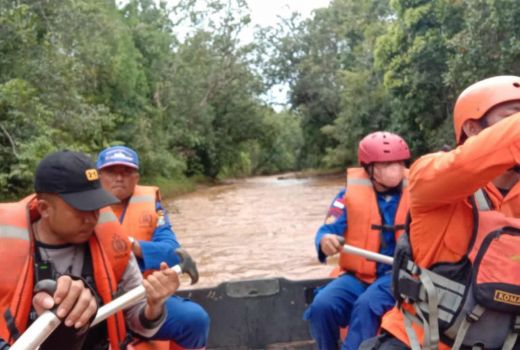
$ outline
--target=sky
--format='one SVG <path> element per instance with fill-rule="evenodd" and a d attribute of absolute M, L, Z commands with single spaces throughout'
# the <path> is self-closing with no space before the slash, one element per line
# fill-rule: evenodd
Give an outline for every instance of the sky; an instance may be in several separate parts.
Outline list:
<path fill-rule="evenodd" d="M 265 27 L 270 26 L 275 26 L 281 18 L 288 18 L 293 12 L 297 12 L 301 14 L 302 18 L 307 18 L 311 16 L 313 10 L 320 8 L 327 7 L 331 0 L 247 0 L 250 10 L 251 22 L 246 28 L 242 29 L 239 38 L 244 43 L 251 42 L 254 38 L 255 26 Z M 271 104 L 274 109 L 279 111 L 287 101 L 288 86 L 278 85 L 272 88 L 262 99 Z M 176 34 L 181 40 L 189 29 L 185 29 L 177 28 Z M 166 0 L 170 4 L 176 4 L 180 0 Z M 204 4 L 204 0 L 199 0 L 199 6 Z"/>
<path fill-rule="evenodd" d="M 330 0 L 248 0 L 248 3 L 251 10 L 252 22 L 261 26 L 274 25 L 278 20 L 277 16 L 282 16 L 287 15 L 293 12 L 300 12 L 304 17 L 308 17 L 314 9 L 328 6 Z"/>
<path fill-rule="evenodd" d="M 279 19 L 278 17 L 286 17 L 293 12 L 298 12 L 305 18 L 309 17 L 314 9 L 328 6 L 331 0 L 246 0 L 249 6 L 251 14 L 252 26 L 258 25 L 261 26 L 273 26 L 277 23 Z M 120 7 L 128 3 L 128 0 L 115 0 Z M 179 0 L 166 0 L 167 4 L 173 5 L 179 3 Z M 200 3 L 204 4 L 204 0 L 200 0 Z M 158 3 L 160 0 L 156 0 Z"/>
<path fill-rule="evenodd" d="M 241 35 L 243 41 L 253 40 L 253 26 L 258 25 L 263 27 L 276 25 L 280 17 L 286 17 L 294 12 L 299 12 L 304 19 L 312 15 L 312 10 L 323 7 L 327 7 L 331 0 L 247 0 L 250 8 L 251 14 L 252 26 Z M 263 98 L 266 102 L 270 103 L 275 110 L 280 111 L 287 102 L 288 86 L 282 85 L 275 85 L 271 89 Z"/>
<path fill-rule="evenodd" d="M 287 17 L 294 12 L 297 12 L 301 14 L 303 18 L 307 18 L 312 15 L 312 11 L 318 8 L 327 7 L 331 0 L 246 0 L 250 8 L 251 22 L 247 29 L 245 28 L 241 36 L 243 41 L 253 40 L 253 32 L 255 26 L 275 26 L 279 20 L 279 17 Z M 197 8 L 200 10 L 204 8 L 204 0 L 199 0 Z M 180 0 L 165 0 L 172 5 L 177 4 Z M 182 29 L 176 34 L 182 38 L 183 34 Z M 126 0 L 120 0 L 123 4 Z"/>

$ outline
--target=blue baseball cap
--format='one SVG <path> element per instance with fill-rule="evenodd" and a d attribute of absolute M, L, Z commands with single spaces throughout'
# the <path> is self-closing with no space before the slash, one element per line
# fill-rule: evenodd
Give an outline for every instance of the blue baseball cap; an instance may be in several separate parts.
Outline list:
<path fill-rule="evenodd" d="M 122 165 L 137 169 L 139 169 L 139 160 L 138 156 L 136 152 L 130 148 L 123 146 L 112 146 L 114 147 L 109 147 L 100 152 L 97 159 L 97 170 L 102 169 L 111 166 L 118 165 Z"/>

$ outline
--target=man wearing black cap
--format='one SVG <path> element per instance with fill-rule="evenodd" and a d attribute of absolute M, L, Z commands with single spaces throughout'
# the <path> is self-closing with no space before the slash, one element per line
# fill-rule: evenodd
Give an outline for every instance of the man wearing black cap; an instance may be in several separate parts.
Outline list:
<path fill-rule="evenodd" d="M 125 320 L 132 331 L 149 338 L 160 328 L 166 315 L 164 301 L 177 290 L 179 283 L 176 273 L 169 270 L 166 264 L 143 281 L 135 257 L 131 254 L 128 239 L 122 232 L 117 219 L 109 209 L 100 209 L 118 202 L 116 198 L 102 189 L 95 166 L 89 158 L 81 153 L 65 151 L 51 154 L 41 161 L 36 171 L 35 182 L 36 196 L 31 196 L 17 203 L 5 204 L 0 207 L 0 259 L 4 260 L 3 265 L 10 267 L 0 277 L 0 311 L 4 318 L 0 317 L 0 337 L 12 342 L 43 310 L 57 307 L 57 315 L 63 320 L 64 327 L 72 327 L 79 330 L 85 329 L 95 315 L 98 305 L 109 302 L 117 292 L 125 292 L 143 283 L 147 293 L 147 299 L 116 315 L 85 333 L 83 349 L 111 349 L 124 348 L 128 340 L 125 327 Z M 45 279 L 57 280 L 57 290 L 52 296 L 41 292 L 33 296 L 33 284 Z"/>

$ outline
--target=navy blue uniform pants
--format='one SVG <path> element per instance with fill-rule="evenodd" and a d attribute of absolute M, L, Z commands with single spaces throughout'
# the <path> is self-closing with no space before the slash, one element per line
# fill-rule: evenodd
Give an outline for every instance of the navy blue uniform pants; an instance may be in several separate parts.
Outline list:
<path fill-rule="evenodd" d="M 391 275 L 387 274 L 379 278 L 370 285 L 365 284 L 352 275 L 346 274 L 337 278 L 318 291 L 314 300 L 305 312 L 304 318 L 310 322 L 311 334 L 316 341 L 319 349 L 328 350 L 338 349 L 339 328 L 349 326 L 349 331 L 341 350 L 358 350 L 362 341 L 375 336 L 379 328 L 381 317 L 394 306 L 395 302 L 391 292 Z"/>
<path fill-rule="evenodd" d="M 176 296 L 172 296 L 166 300 L 167 316 L 165 322 L 158 331 L 151 339 L 162 340 L 173 340 L 176 344 L 185 349 L 196 349 L 205 348 L 209 332 L 210 320 L 208 315 L 204 309 L 196 303 L 190 300 Z"/>

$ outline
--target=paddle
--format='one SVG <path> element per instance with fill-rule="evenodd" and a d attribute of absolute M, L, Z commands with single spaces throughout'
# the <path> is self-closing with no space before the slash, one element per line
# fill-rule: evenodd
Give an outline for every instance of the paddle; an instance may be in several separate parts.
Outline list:
<path fill-rule="evenodd" d="M 55 315 L 55 310 L 52 310 L 43 312 L 17 340 L 10 348 L 10 350 L 34 350 L 44 342 L 60 324 L 63 321 Z M 141 285 L 131 290 L 98 309 L 96 316 L 90 327 L 91 327 L 103 321 L 113 314 L 121 310 L 128 308 L 146 298 L 145 287 Z M 181 259 L 181 263 L 170 268 L 178 274 L 187 273 L 191 279 L 191 284 L 195 284 L 198 280 L 198 273 L 196 265 L 194 261 L 184 249 L 180 248 L 176 252 Z M 34 290 L 45 291 L 51 295 L 55 293 L 56 282 L 49 280 L 39 281 Z"/>
<path fill-rule="evenodd" d="M 344 237 L 338 237 L 339 242 L 343 247 L 343 252 L 353 254 L 360 256 L 367 258 L 366 259 L 386 264 L 391 265 L 393 264 L 393 258 L 389 256 L 377 253 L 363 249 L 353 246 L 346 244 Z"/>

